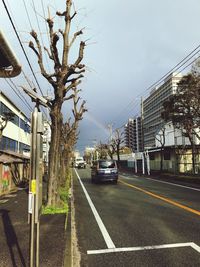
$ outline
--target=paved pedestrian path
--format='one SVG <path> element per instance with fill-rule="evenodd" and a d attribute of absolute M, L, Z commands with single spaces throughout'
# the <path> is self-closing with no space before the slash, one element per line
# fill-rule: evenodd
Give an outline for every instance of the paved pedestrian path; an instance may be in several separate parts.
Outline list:
<path fill-rule="evenodd" d="M 29 266 L 29 235 L 28 212 L 28 194 L 24 189 L 0 198 L 0 267 L 19 267 L 23 266 L 24 267 Z M 40 220 L 41 224 L 40 229 L 40 267 L 63 267 L 64 255 L 66 239 L 64 226 L 65 224 L 65 215 L 42 215 Z"/>

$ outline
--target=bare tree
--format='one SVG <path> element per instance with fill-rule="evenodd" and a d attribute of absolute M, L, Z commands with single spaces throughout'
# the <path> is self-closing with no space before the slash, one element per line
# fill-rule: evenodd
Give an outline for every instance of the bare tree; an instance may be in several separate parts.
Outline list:
<path fill-rule="evenodd" d="M 192 73 L 183 77 L 179 83 L 176 94 L 171 96 L 168 100 L 163 103 L 164 111 L 162 112 L 162 116 L 165 121 L 171 121 L 176 128 L 181 129 L 185 137 L 189 137 L 188 138 L 191 144 L 192 154 L 192 159 L 193 173 L 195 173 L 195 150 L 196 146 L 195 137 L 200 140 L 200 134 L 199 130 L 200 124 L 200 111 L 199 113 L 200 107 L 200 76 L 196 76 Z"/>
<path fill-rule="evenodd" d="M 73 88 L 78 86 L 81 82 L 81 79 L 85 70 L 85 65 L 81 63 L 83 59 L 84 48 L 86 44 L 82 40 L 79 44 L 78 55 L 76 60 L 71 64 L 69 60 L 70 51 L 78 36 L 80 36 L 83 32 L 82 30 L 75 32 L 70 39 L 70 34 L 71 24 L 73 19 L 77 13 L 75 12 L 71 15 L 72 0 L 66 0 L 66 8 L 64 12 L 56 12 L 56 15 L 63 18 L 65 22 L 64 30 L 60 29 L 56 31 L 54 28 L 54 20 L 49 16 L 46 20 L 48 27 L 50 40 L 49 49 L 41 46 L 41 43 L 36 32 L 32 29 L 31 35 L 34 40 L 34 44 L 31 40 L 29 43 L 29 47 L 33 50 L 37 57 L 41 73 L 51 85 L 54 90 L 54 99 L 49 103 L 51 122 L 51 139 L 49 155 L 48 184 L 48 206 L 55 206 L 59 201 L 58 187 L 59 165 L 59 158 L 58 156 L 60 152 L 62 127 L 63 123 L 63 116 L 61 111 L 63 103 L 69 99 L 66 96 Z M 54 72 L 52 73 L 48 73 L 44 64 L 44 49 L 48 56 L 49 60 L 53 62 Z M 62 38 L 62 51 L 60 52 L 58 48 L 58 44 L 61 36 Z"/>
<path fill-rule="evenodd" d="M 72 111 L 73 115 L 73 118 L 70 117 L 63 125 L 62 130 L 62 136 L 61 141 L 62 139 L 62 146 L 61 144 L 62 150 L 60 154 L 61 156 L 61 167 L 60 184 L 64 186 L 66 179 L 66 171 L 69 166 L 70 157 L 72 156 L 72 152 L 75 145 L 78 137 L 78 133 L 77 130 L 79 125 L 79 121 L 83 119 L 83 115 L 87 110 L 85 107 L 85 101 L 83 100 L 80 105 L 79 103 L 81 99 L 78 95 L 79 91 L 76 87 L 72 88 L 73 92 L 73 93 L 70 97 L 73 101 L 73 107 Z"/>
<path fill-rule="evenodd" d="M 120 129 L 116 129 L 114 132 L 111 142 L 111 145 L 113 149 L 117 155 L 118 164 L 120 161 L 120 149 L 122 144 L 124 143 L 123 132 L 120 131 Z"/>
<path fill-rule="evenodd" d="M 165 135 L 166 129 L 164 123 L 158 131 L 156 137 L 155 135 L 156 140 L 160 143 L 160 158 L 161 156 L 160 161 L 160 172 L 164 171 L 163 170 L 163 155 L 165 144 Z"/>
<path fill-rule="evenodd" d="M 107 159 L 108 151 L 108 145 L 104 143 L 102 143 L 100 142 L 97 146 L 97 151 L 96 151 L 98 154 L 98 158 L 103 159 Z"/>

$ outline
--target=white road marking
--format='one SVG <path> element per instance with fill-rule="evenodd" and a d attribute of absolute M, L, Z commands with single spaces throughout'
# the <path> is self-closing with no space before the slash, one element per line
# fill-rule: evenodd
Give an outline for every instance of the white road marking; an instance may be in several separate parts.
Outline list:
<path fill-rule="evenodd" d="M 200 247 L 194 243 L 192 243 L 191 246 L 192 248 L 196 250 L 196 251 L 200 253 Z"/>
<path fill-rule="evenodd" d="M 5 200 L 0 200 L 0 204 L 4 204 L 4 203 L 8 202 L 8 199 L 3 199 Z"/>
<path fill-rule="evenodd" d="M 100 217 L 91 199 L 88 193 L 79 176 L 76 170 L 77 169 L 74 169 L 78 179 L 81 185 L 87 199 L 91 209 L 93 213 L 97 223 L 99 227 L 105 241 L 108 248 L 109 249 L 114 249 L 115 247 L 115 246 L 108 232 L 103 223 L 103 222 Z"/>
<path fill-rule="evenodd" d="M 159 245 L 151 246 L 137 247 L 133 247 L 115 248 L 106 249 L 94 250 L 88 250 L 87 253 L 88 255 L 97 254 L 105 254 L 109 253 L 124 252 L 134 251 L 151 250 L 159 249 L 172 248 L 188 247 L 192 247 L 195 250 L 200 253 L 200 247 L 194 243 L 193 242 L 190 242 L 186 243 L 181 243 L 169 244 Z"/>
<path fill-rule="evenodd" d="M 169 184 L 171 185 L 180 187 L 193 190 L 198 191 L 200 191 L 200 189 L 186 186 L 174 183 L 172 183 L 164 181 L 156 180 L 151 178 L 147 178 L 145 179 L 151 180 L 162 183 Z"/>
<path fill-rule="evenodd" d="M 150 180 L 161 183 L 169 184 L 175 186 L 184 188 L 193 190 L 198 191 L 200 191 L 200 189 L 198 188 L 191 187 L 178 184 L 174 183 L 172 183 L 164 181 L 158 180 L 151 178 L 146 178 L 144 179 Z M 129 177 L 123 176 L 125 175 L 120 175 L 121 177 L 127 179 L 131 180 L 131 178 Z M 132 178 L 140 178 L 138 177 L 132 176 L 134 177 Z"/>
<path fill-rule="evenodd" d="M 8 198 L 13 198 L 17 196 L 16 194 L 8 194 L 4 196 Z"/>

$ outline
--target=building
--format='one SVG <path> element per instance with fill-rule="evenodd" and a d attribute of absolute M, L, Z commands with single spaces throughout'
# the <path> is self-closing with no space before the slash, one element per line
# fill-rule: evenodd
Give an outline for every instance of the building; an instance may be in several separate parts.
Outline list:
<path fill-rule="evenodd" d="M 0 114 L 1 118 L 5 116 L 6 113 L 11 113 L 13 114 L 12 119 L 8 121 L 7 125 L 3 131 L 1 140 L 0 145 L 0 150 L 6 150 L 15 152 L 19 154 L 21 154 L 25 153 L 30 150 L 30 121 L 22 111 L 7 97 L 4 93 L 0 91 Z M 1 122 L 0 125 L 1 127 Z"/>
<path fill-rule="evenodd" d="M 158 87 L 153 89 L 148 97 L 144 100 L 142 109 L 143 119 L 144 142 L 144 148 L 147 149 L 151 148 L 156 146 L 155 142 L 155 138 L 156 134 L 162 126 L 163 122 L 161 118 L 161 113 L 163 109 L 163 102 L 176 92 L 178 82 L 182 79 L 182 74 L 172 73 L 165 79 L 163 84 L 162 85 Z"/>
<path fill-rule="evenodd" d="M 130 118 L 127 123 L 124 127 L 124 132 L 125 146 L 129 147 L 132 151 L 136 152 L 143 151 L 143 143 L 142 128 L 142 124 L 141 117 L 137 117 L 133 118 Z"/>
<path fill-rule="evenodd" d="M 15 187 L 26 183 L 29 178 L 29 174 L 30 144 L 30 121 L 22 111 L 2 92 L 0 92 L 0 131 L 1 135 L 0 142 L 0 195 L 5 194 L 17 188 Z M 8 121 L 5 128 L 5 120 L 6 114 L 10 114 L 12 119 Z"/>

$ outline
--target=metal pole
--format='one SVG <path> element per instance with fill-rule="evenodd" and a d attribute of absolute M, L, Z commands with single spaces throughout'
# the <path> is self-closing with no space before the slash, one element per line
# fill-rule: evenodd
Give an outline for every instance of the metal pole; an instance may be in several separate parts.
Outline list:
<path fill-rule="evenodd" d="M 39 267 L 39 238 L 40 234 L 39 236 L 40 230 L 40 223 L 38 220 L 37 225 L 37 229 L 36 244 L 36 267 Z"/>
<path fill-rule="evenodd" d="M 31 201 L 31 210 L 29 211 L 30 215 L 30 263 L 30 267 L 34 267 L 35 265 L 35 217 L 35 189 L 36 173 L 36 164 L 37 156 L 36 158 L 37 148 L 37 125 L 38 109 L 36 106 L 32 114 L 31 127 L 32 125 L 31 138 L 31 166 L 30 170 L 31 176 L 30 174 L 29 193 L 29 197 L 30 195 L 29 201 Z"/>
<path fill-rule="evenodd" d="M 144 154 L 145 153 L 141 152 L 142 154 L 142 164 L 143 174 L 145 174 L 145 167 Z"/>

